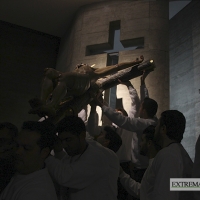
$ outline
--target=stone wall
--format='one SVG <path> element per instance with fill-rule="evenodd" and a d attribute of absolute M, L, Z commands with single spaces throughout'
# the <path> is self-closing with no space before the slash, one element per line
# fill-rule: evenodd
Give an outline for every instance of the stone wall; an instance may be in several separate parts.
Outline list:
<path fill-rule="evenodd" d="M 77 63 L 81 63 L 96 64 L 96 67 L 104 67 L 107 63 L 107 53 L 86 56 L 86 46 L 105 45 L 109 43 L 109 28 L 110 22 L 120 21 L 121 31 L 121 41 L 125 43 L 130 40 L 135 38 L 144 37 L 144 49 L 139 49 L 119 52 L 119 62 L 130 61 L 144 54 L 145 60 L 154 59 L 157 67 L 155 71 L 149 75 L 146 81 L 149 92 L 151 97 L 157 100 L 159 106 L 158 117 L 160 112 L 169 108 L 169 51 L 168 47 L 169 43 L 169 16 L 168 1 L 103 1 L 105 2 L 82 6 L 77 13 L 75 18 L 71 26 L 71 28 L 61 40 L 61 45 L 56 68 L 62 71 L 72 71 Z M 128 111 L 130 107 L 130 98 L 123 86 L 118 86 L 117 93 L 118 98 L 123 97 L 124 108 Z M 132 82 L 138 91 L 140 84 L 140 79 L 136 77 Z"/>
<path fill-rule="evenodd" d="M 200 28 L 199 30 L 200 24 L 200 1 L 193 1 L 189 4 L 180 12 L 170 20 L 170 109 L 176 109 L 182 112 L 186 117 L 187 124 L 186 129 L 182 143 L 190 155 L 193 160 L 195 151 L 194 147 L 200 131 L 200 89 Z"/>

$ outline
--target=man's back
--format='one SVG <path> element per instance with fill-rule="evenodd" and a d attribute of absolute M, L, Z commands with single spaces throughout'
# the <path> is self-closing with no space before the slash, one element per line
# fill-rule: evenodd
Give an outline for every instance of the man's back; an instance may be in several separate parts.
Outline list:
<path fill-rule="evenodd" d="M 102 145 L 94 143 L 89 145 L 83 154 L 71 157 L 66 156 L 60 161 L 56 159 L 52 158 L 47 158 L 46 162 L 51 174 L 62 187 L 61 188 L 62 193 L 61 196 L 65 199 L 69 198 L 72 200 L 76 200 L 80 199 L 87 200 L 103 200 L 101 199 L 110 200 L 117 200 L 117 180 L 119 172 L 119 164 L 118 159 L 114 152 L 101 146 Z"/>
<path fill-rule="evenodd" d="M 13 200 L 36 200 L 34 199 L 41 200 L 47 199 L 50 200 L 57 200 L 57 198 L 53 183 L 48 173 L 47 169 L 42 169 L 37 171 L 36 171 L 27 175 L 23 175 L 17 174 L 12 178 L 10 182 L 5 189 L 1 194 L 0 199 L 2 200 L 6 199 Z"/>
<path fill-rule="evenodd" d="M 105 162 L 104 165 L 106 165 L 107 171 L 104 176 L 100 177 L 102 178 L 98 180 L 94 183 L 96 184 L 91 184 L 92 189 L 88 188 L 89 193 L 91 193 L 93 187 L 94 189 L 94 194 L 95 194 L 94 199 L 104 199 L 113 200 L 117 199 L 117 181 L 119 174 L 119 160 L 115 153 L 111 150 L 102 146 L 102 145 L 95 141 L 93 141 L 91 146 L 93 146 L 91 149 L 91 151 L 96 151 L 98 148 L 99 154 L 102 154 L 105 160 L 103 161 Z M 96 193 L 99 193 L 98 196 Z M 85 199 L 89 200 L 88 198 Z"/>
<path fill-rule="evenodd" d="M 171 144 L 161 150 L 156 156 L 152 164 L 151 169 L 149 173 L 149 175 L 145 181 L 145 183 L 142 183 L 141 188 L 141 200 L 161 200 L 159 199 L 168 200 L 184 200 L 188 199 L 188 195 L 190 195 L 190 193 L 185 193 L 173 191 L 170 191 L 170 178 L 187 178 L 191 177 L 191 175 L 193 164 L 191 159 L 185 150 L 180 143 L 171 143 Z M 144 189 L 143 184 L 147 185 Z"/>

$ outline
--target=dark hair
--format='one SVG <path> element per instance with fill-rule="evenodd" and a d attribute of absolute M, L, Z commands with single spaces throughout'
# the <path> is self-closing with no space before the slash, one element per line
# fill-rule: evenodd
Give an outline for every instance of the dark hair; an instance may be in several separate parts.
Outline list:
<path fill-rule="evenodd" d="M 105 126 L 104 129 L 105 133 L 106 131 L 105 138 L 106 139 L 108 139 L 110 141 L 108 147 L 108 148 L 112 150 L 116 153 L 118 151 L 122 144 L 122 140 L 121 138 L 111 126 Z"/>
<path fill-rule="evenodd" d="M 127 112 L 124 110 L 126 109 L 124 109 L 120 107 L 121 108 L 117 108 L 114 110 L 118 111 L 123 112 L 121 113 L 125 116 L 128 116 Z"/>
<path fill-rule="evenodd" d="M 13 135 L 11 136 L 15 137 L 18 133 L 18 128 L 13 124 L 9 122 L 2 122 L 4 123 L 0 123 L 0 130 L 4 129 L 5 128 L 9 129 L 10 131 Z"/>
<path fill-rule="evenodd" d="M 75 135 L 80 135 L 81 132 L 86 132 L 86 128 L 84 123 L 82 119 L 76 116 L 68 116 L 64 118 L 58 123 L 57 128 L 57 132 L 60 133 L 64 131 L 69 132 Z"/>
<path fill-rule="evenodd" d="M 143 134 L 145 134 L 146 139 L 148 140 L 152 140 L 153 141 L 154 140 L 155 126 L 153 125 L 149 125 L 148 127 L 144 129 Z"/>
<path fill-rule="evenodd" d="M 156 114 L 158 107 L 158 105 L 156 101 L 148 97 L 144 98 L 144 100 L 142 104 L 142 108 L 146 110 L 147 115 L 151 118 L 153 118 Z"/>
<path fill-rule="evenodd" d="M 23 123 L 22 128 L 23 130 L 28 129 L 26 130 L 34 131 L 40 134 L 41 137 L 40 138 L 37 143 L 41 149 L 48 147 L 51 149 L 53 148 L 54 143 L 56 139 L 56 133 L 54 124 L 46 120 L 41 122 L 31 121 L 27 121 Z"/>
<path fill-rule="evenodd" d="M 181 142 L 182 138 L 183 140 L 183 135 L 185 130 L 186 120 L 183 114 L 180 112 L 176 110 L 168 110 L 161 113 L 160 125 L 165 125 L 166 127 L 167 135 L 169 138 L 178 142 Z"/>

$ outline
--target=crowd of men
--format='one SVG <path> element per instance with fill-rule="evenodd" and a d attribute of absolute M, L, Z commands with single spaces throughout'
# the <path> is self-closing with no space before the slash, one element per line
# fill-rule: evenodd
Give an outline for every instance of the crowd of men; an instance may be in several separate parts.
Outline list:
<path fill-rule="evenodd" d="M 186 124 L 186 120 L 183 114 L 176 110 L 167 110 L 161 113 L 158 120 L 156 116 L 158 105 L 156 101 L 148 97 L 148 93 L 145 84 L 146 73 L 141 78 L 141 101 L 139 98 L 136 90 L 130 82 L 122 83 L 127 86 L 131 100 L 131 108 L 128 115 L 122 108 L 113 109 L 105 105 L 101 97 L 96 98 L 91 104 L 91 111 L 87 121 L 85 116 L 80 117 L 76 116 L 67 116 L 60 121 L 56 126 L 47 120 L 35 121 L 25 121 L 22 126 L 19 132 L 14 124 L 6 122 L 0 123 L 0 200 L 95 200 L 128 200 L 132 199 L 149 200 L 185 200 L 200 199 L 198 192 L 182 191 L 170 191 L 170 178 L 200 178 L 200 138 L 196 144 L 196 151 L 194 164 L 181 143 L 185 129 Z M 97 122 L 98 116 L 96 112 L 96 106 L 102 107 L 102 113 L 114 124 L 100 127 Z"/>

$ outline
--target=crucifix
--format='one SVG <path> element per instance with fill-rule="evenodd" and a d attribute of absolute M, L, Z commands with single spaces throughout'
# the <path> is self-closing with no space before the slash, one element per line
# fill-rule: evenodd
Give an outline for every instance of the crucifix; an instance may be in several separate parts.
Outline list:
<path fill-rule="evenodd" d="M 119 84 L 119 80 L 126 81 L 141 75 L 142 70 L 149 68 L 151 71 L 154 69 L 153 60 L 143 62 L 144 58 L 143 56 L 133 61 L 129 62 L 118 63 L 119 52 L 121 50 L 118 44 L 120 44 L 119 35 L 120 25 L 120 21 L 110 22 L 109 43 L 96 45 L 96 50 L 95 45 L 86 47 L 86 55 L 95 55 L 102 53 L 106 53 L 107 57 L 107 67 L 90 69 L 92 67 L 86 64 L 80 64 L 73 72 L 65 72 L 63 73 L 51 68 L 47 68 L 45 72 L 45 76 L 41 93 L 41 99 L 34 98 L 29 102 L 32 108 L 29 113 L 43 116 L 47 115 L 52 122 L 56 123 L 64 117 L 68 115 L 75 115 L 80 112 L 82 108 L 92 101 L 99 91 L 106 91 L 104 96 L 109 105 L 114 108 L 119 107 L 123 107 L 123 105 L 116 105 L 116 88 L 115 86 Z M 135 38 L 137 39 L 132 39 L 121 41 L 122 51 L 144 47 L 144 38 Z M 102 120 L 104 125 L 107 121 Z M 54 81 L 56 82 L 53 88 Z M 130 45 L 131 42 L 134 45 Z M 117 35 L 117 30 L 118 32 L 118 38 Z"/>
<path fill-rule="evenodd" d="M 109 34 L 108 43 L 99 44 L 87 46 L 86 49 L 86 56 L 95 55 L 106 53 L 107 53 L 107 66 L 112 65 L 118 64 L 119 56 L 119 52 L 122 51 L 132 50 L 142 48 L 144 48 L 144 37 L 129 39 L 121 41 L 120 40 L 120 20 L 116 21 L 114 21 L 110 22 L 109 27 Z M 121 108 L 122 106 L 122 101 L 120 104 L 120 101 L 116 101 L 116 86 L 106 90 L 105 93 L 104 98 L 107 103 L 108 101 L 109 106 L 113 108 L 119 107 L 119 104 Z"/>

